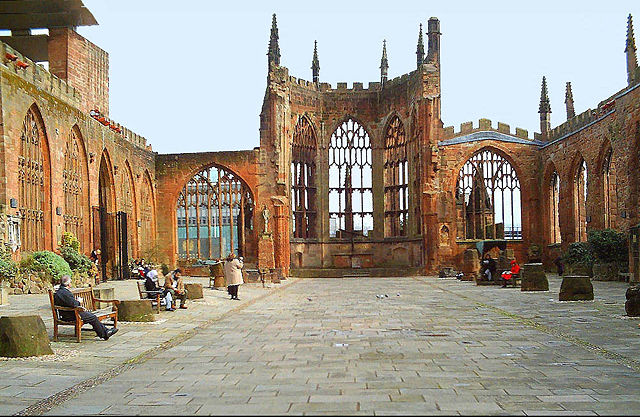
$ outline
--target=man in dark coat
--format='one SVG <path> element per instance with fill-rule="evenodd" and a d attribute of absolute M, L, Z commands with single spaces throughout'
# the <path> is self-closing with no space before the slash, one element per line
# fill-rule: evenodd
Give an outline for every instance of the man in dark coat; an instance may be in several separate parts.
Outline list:
<path fill-rule="evenodd" d="M 54 302 L 57 306 L 73 308 L 80 306 L 80 302 L 77 300 L 69 289 L 71 282 L 71 277 L 66 275 L 61 278 L 61 283 L 59 288 L 54 295 Z M 105 325 L 92 313 L 87 311 L 83 311 L 79 313 L 84 323 L 90 324 L 92 326 L 98 337 L 107 340 L 119 330 L 116 328 L 107 329 Z M 74 312 L 68 311 L 60 311 L 60 316 L 63 321 L 75 321 L 75 316 Z"/>

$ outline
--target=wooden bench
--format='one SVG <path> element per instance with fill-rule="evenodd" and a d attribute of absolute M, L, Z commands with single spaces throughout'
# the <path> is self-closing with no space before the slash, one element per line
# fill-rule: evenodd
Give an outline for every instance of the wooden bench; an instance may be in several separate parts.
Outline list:
<path fill-rule="evenodd" d="M 58 341 L 58 325 L 70 325 L 75 327 L 75 334 L 78 343 L 81 342 L 81 329 L 84 323 L 79 314 L 83 311 L 92 312 L 101 321 L 109 319 L 113 319 L 113 328 L 117 327 L 117 308 L 118 300 L 104 300 L 95 298 L 92 287 L 86 288 L 79 288 L 71 290 L 75 298 L 80 301 L 80 306 L 74 308 L 58 306 L 54 304 L 54 292 L 51 290 L 48 291 L 53 315 L 54 333 L 53 340 Z M 67 321 L 61 318 L 60 311 L 72 311 L 75 315 L 75 321 Z M 111 303 L 112 306 L 100 309 L 96 309 L 96 302 L 107 303 Z"/>
<path fill-rule="evenodd" d="M 160 311 L 161 301 L 162 296 L 162 292 L 152 291 L 147 291 L 144 284 L 144 281 L 137 280 L 137 285 L 139 293 L 140 300 L 149 300 L 153 306 L 155 305 L 156 311 L 159 315 Z"/>

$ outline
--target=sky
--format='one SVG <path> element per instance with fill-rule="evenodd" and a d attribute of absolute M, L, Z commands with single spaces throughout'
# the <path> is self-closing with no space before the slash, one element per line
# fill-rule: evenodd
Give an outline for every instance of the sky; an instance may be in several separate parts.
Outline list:
<path fill-rule="evenodd" d="M 445 126 L 455 126 L 458 132 L 460 123 L 486 118 L 499 121 L 529 130 L 529 137 L 539 130 L 538 108 L 542 75 L 547 77 L 552 113 L 552 127 L 566 120 L 564 97 L 566 81 L 572 82 L 576 113 L 581 113 L 626 86 L 625 40 L 628 14 L 636 16 L 636 32 L 640 33 L 640 1 L 548 1 L 524 2 L 502 1 L 348 1 L 327 0 L 320 2 L 282 1 L 255 1 L 217 2 L 205 0 L 83 0 L 100 25 L 81 28 L 77 31 L 110 54 L 110 117 L 148 139 L 157 153 L 171 153 L 251 149 L 259 145 L 259 116 L 266 86 L 268 44 L 272 12 L 277 14 L 282 65 L 287 67 L 291 75 L 311 81 L 311 63 L 314 39 L 318 41 L 321 82 L 330 82 L 335 89 L 336 82 L 379 82 L 382 41 L 386 38 L 390 79 L 415 70 L 418 25 L 435 15 L 441 23 L 442 118 Z"/>

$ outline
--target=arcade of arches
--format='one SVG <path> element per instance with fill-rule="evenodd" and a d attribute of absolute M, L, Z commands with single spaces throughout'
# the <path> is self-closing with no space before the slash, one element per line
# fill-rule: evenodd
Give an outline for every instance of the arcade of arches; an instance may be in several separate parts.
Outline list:
<path fill-rule="evenodd" d="M 366 269 L 371 275 L 429 273 L 449 265 L 460 270 L 463 252 L 482 239 L 506 239 L 520 261 L 526 261 L 529 245 L 540 245 L 547 265 L 570 243 L 585 240 L 589 229 L 613 228 L 626 232 L 639 223 L 640 169 L 640 77 L 630 69 L 628 85 L 596 107 L 551 129 L 545 81 L 540 102 L 541 133 L 530 136 L 525 130 L 481 119 L 478 124 L 464 123 L 459 130 L 444 126 L 441 116 L 439 20 L 428 20 L 429 51 L 407 75 L 389 80 L 382 64 L 380 82 L 332 86 L 314 77 L 314 83 L 297 79 L 280 62 L 279 48 L 269 54 L 267 85 L 260 121 L 259 148 L 243 151 L 172 154 L 155 154 L 145 139 L 114 122 L 84 95 L 68 92 L 84 88 L 61 76 L 66 89 L 32 88 L 55 76 L 36 64 L 20 71 L 11 62 L 0 65 L 2 137 L 0 204 L 2 218 L 19 221 L 19 234 L 0 231 L 0 243 L 18 243 L 14 258 L 26 252 L 55 249 L 63 232 L 72 232 L 80 241 L 84 253 L 101 247 L 103 274 L 108 277 L 126 277 L 125 262 L 141 256 L 174 266 L 223 257 L 232 252 L 244 256 L 249 265 L 269 269 L 281 276 L 340 276 L 344 270 Z M 2 53 L 20 54 L 1 42 Z M 640 276 L 640 267 L 632 260 L 634 278 Z M 90 71 L 103 70 L 87 65 Z"/>

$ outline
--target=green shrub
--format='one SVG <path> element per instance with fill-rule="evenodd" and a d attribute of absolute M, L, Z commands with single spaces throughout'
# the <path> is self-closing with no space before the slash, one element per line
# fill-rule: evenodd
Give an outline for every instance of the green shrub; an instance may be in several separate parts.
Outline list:
<path fill-rule="evenodd" d="M 605 263 L 616 263 L 624 265 L 628 264 L 628 240 L 626 234 L 612 229 L 606 229 L 602 230 L 588 231 L 588 241 L 591 247 L 593 255 L 598 262 Z"/>
<path fill-rule="evenodd" d="M 70 246 L 61 246 L 60 249 L 60 253 L 63 259 L 67 262 L 69 266 L 72 271 L 77 272 L 81 274 L 88 274 L 93 264 L 89 258 L 85 255 L 79 252 Z"/>
<path fill-rule="evenodd" d="M 587 242 L 576 242 L 570 244 L 566 253 L 562 257 L 565 264 L 570 265 L 585 266 L 589 266 L 593 264 L 595 260 L 592 250 L 591 245 Z"/>
<path fill-rule="evenodd" d="M 64 275 L 72 276 L 72 272 L 68 264 L 61 256 L 49 251 L 40 251 L 27 255 L 20 263 L 20 270 L 26 272 L 42 272 L 54 283 L 60 279 Z"/>
<path fill-rule="evenodd" d="M 64 232 L 62 236 L 62 238 L 60 244 L 61 247 L 68 247 L 72 248 L 77 252 L 78 252 L 80 247 L 80 243 L 78 239 L 70 232 Z"/>
<path fill-rule="evenodd" d="M 168 275 L 169 273 L 169 268 L 164 262 L 161 266 L 161 271 L 164 276 Z"/>
<path fill-rule="evenodd" d="M 10 259 L 0 259 L 0 281 L 7 280 L 12 280 L 17 275 L 18 269 L 16 263 Z"/>

